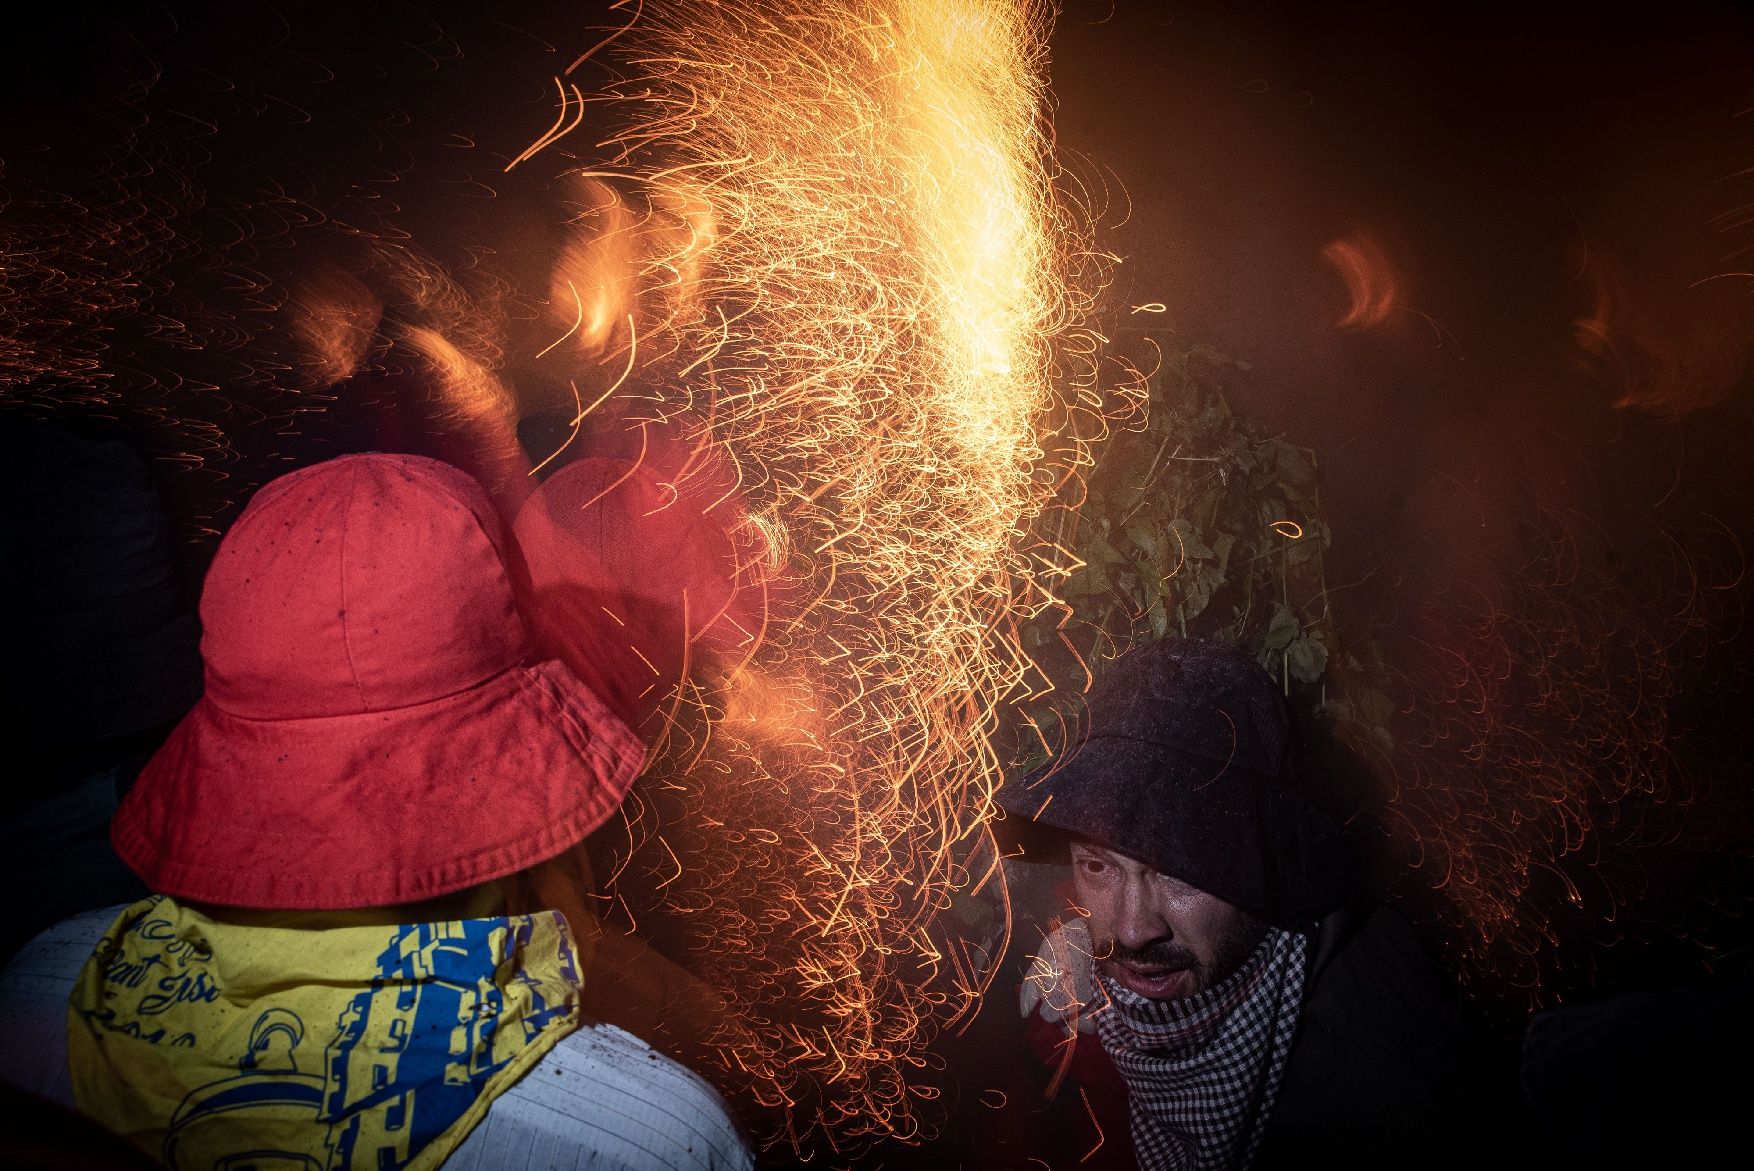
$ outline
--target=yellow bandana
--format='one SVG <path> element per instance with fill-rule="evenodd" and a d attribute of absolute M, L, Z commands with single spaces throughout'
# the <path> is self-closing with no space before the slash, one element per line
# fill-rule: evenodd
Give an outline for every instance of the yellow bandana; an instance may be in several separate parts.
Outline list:
<path fill-rule="evenodd" d="M 72 1082 L 79 1108 L 174 1170 L 249 1167 L 307 1171 L 423 1171 L 439 1165 L 483 1116 L 491 1102 L 578 1024 L 580 977 L 573 941 L 559 913 L 402 925 L 300 927 L 298 915 L 286 915 L 284 925 L 245 925 L 214 920 L 167 897 L 153 897 L 129 907 L 111 927 L 77 980 L 68 1011 Z"/>

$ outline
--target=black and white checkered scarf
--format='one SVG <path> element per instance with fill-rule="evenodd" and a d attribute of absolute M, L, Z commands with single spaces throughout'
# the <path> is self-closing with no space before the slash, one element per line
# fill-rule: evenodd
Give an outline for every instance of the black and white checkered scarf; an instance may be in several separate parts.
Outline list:
<path fill-rule="evenodd" d="M 1256 1153 L 1286 1065 L 1303 998 L 1307 936 L 1272 928 L 1239 970 L 1215 986 L 1184 1000 L 1147 1000 L 1103 976 L 1108 1003 L 1094 1015 L 1100 1039 L 1127 1085 L 1132 1134 L 1141 1171 L 1211 1171 L 1248 1168 Z"/>

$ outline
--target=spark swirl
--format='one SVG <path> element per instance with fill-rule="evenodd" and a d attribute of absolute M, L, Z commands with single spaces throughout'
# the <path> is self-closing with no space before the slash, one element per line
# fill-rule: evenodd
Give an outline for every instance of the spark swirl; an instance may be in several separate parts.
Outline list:
<path fill-rule="evenodd" d="M 1046 8 L 1007 0 L 877 0 L 821 4 L 677 3 L 647 5 L 613 39 L 606 163 L 579 166 L 580 243 L 562 254 L 554 283 L 559 359 L 616 368 L 638 356 L 620 419 L 640 428 L 680 428 L 733 466 L 770 603 L 738 660 L 690 690 L 649 786 L 680 797 L 689 814 L 646 819 L 665 910 L 686 915 L 697 966 L 740 1011 L 723 1059 L 798 1144 L 921 1135 L 927 1044 L 978 999 L 989 952 L 963 939 L 946 911 L 1002 877 L 985 840 L 1001 763 L 992 741 L 1006 701 L 1045 684 L 1015 638 L 1018 617 L 1049 605 L 1068 556 L 1031 538 L 1032 527 L 1105 430 L 1115 397 L 1098 388 L 1100 338 L 1084 324 L 1102 262 L 1088 246 L 1087 218 L 1057 185 L 1045 96 Z M 562 80 L 560 134 L 574 121 L 574 85 Z"/>

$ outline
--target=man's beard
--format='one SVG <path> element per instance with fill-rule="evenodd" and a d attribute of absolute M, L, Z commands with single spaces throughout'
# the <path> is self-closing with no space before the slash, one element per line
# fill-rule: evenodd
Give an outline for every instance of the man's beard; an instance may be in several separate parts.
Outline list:
<path fill-rule="evenodd" d="M 1210 962 L 1203 962 L 1185 945 L 1172 939 L 1160 939 L 1140 949 L 1133 949 L 1111 938 L 1097 947 L 1095 958 L 1099 961 L 1167 971 L 1189 971 L 1193 973 L 1193 987 L 1185 996 L 1196 995 L 1218 984 L 1242 967 L 1266 933 L 1267 925 L 1253 916 L 1241 915 L 1233 926 L 1219 937 Z"/>

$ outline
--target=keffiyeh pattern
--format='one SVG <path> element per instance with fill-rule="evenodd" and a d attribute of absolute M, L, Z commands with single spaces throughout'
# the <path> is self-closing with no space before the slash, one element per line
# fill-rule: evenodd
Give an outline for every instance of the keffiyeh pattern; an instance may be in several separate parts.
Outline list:
<path fill-rule="evenodd" d="M 1142 1171 L 1203 1171 L 1249 1167 L 1259 1145 L 1288 1058 L 1303 998 L 1307 936 L 1272 928 L 1239 970 L 1213 987 L 1189 998 L 1162 1001 L 1143 998 L 1103 976 L 1100 981 L 1108 1002 L 1094 1015 L 1099 1037 L 1127 1085 L 1132 1135 Z"/>

